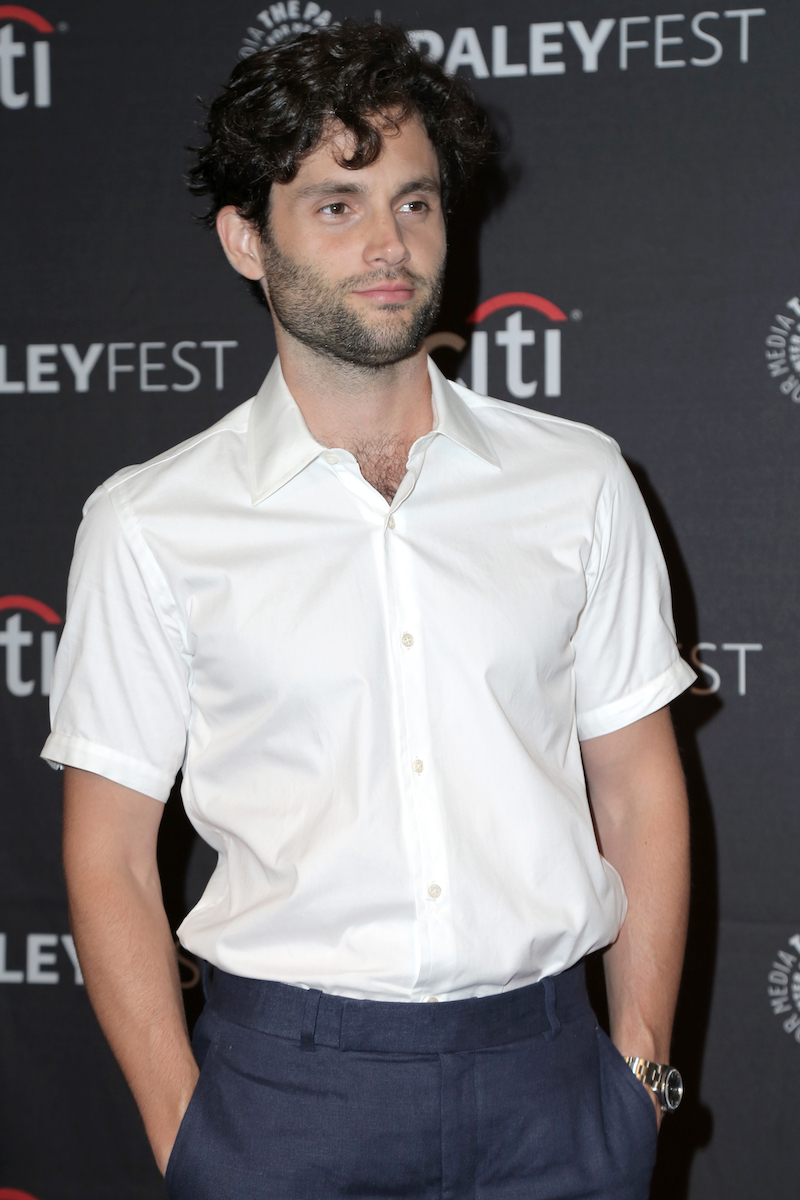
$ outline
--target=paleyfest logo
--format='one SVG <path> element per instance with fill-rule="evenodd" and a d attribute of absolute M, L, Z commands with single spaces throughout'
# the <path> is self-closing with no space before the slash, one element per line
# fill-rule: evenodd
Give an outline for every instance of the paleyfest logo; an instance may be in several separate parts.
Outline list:
<path fill-rule="evenodd" d="M 800 319 L 800 297 L 796 296 L 786 302 L 785 307 L 789 314 L 777 313 L 765 342 L 766 346 L 765 355 L 770 376 L 777 381 L 781 392 L 796 403 L 800 403 Z"/>
<path fill-rule="evenodd" d="M 469 350 L 461 369 L 467 377 L 457 380 L 478 393 L 525 403 L 541 397 L 556 398 L 561 396 L 562 325 L 568 320 L 567 314 L 550 300 L 530 292 L 507 292 L 483 301 L 468 318 L 468 323 L 475 327 L 468 340 L 453 332 L 436 332 L 425 341 L 430 354 L 445 347 L 459 354 Z M 582 315 L 578 309 L 569 314 L 573 320 L 580 320 Z"/>
<path fill-rule="evenodd" d="M 239 52 L 239 57 L 245 59 L 260 50 L 273 45 L 296 33 L 306 32 L 335 24 L 331 12 L 314 0 L 281 0 L 270 5 L 258 13 L 253 26 L 249 27 Z"/>
<path fill-rule="evenodd" d="M 56 29 L 45 17 L 25 6 L 0 4 L 0 103 L 5 109 L 16 110 L 26 108 L 32 100 L 35 108 L 50 108 L 51 101 L 50 41 L 38 37 L 30 47 L 25 40 L 18 40 L 26 33 L 52 34 Z"/>
<path fill-rule="evenodd" d="M 557 76 L 579 69 L 587 73 L 619 69 L 625 71 L 646 61 L 656 69 L 707 68 L 735 55 L 742 64 L 750 61 L 751 25 L 767 15 L 765 7 L 755 7 L 718 11 L 707 10 L 691 14 L 663 14 L 651 16 L 601 17 L 587 26 L 580 20 L 554 20 L 522 24 L 457 28 L 451 36 L 432 29 L 409 30 L 409 38 L 429 57 L 442 63 L 449 74 L 464 68 L 477 79 L 499 78 L 512 79 L 528 76 Z M 266 46 L 273 45 L 292 34 L 336 23 L 330 12 L 314 0 L 280 0 L 260 11 L 242 44 L 239 57 L 246 58 Z"/>
<path fill-rule="evenodd" d="M 797 966 L 800 962 L 800 934 L 796 934 L 788 940 L 788 949 L 779 950 L 767 977 L 769 1002 L 775 1015 L 783 1018 L 782 1025 L 785 1032 L 800 1043 L 800 970 Z"/>

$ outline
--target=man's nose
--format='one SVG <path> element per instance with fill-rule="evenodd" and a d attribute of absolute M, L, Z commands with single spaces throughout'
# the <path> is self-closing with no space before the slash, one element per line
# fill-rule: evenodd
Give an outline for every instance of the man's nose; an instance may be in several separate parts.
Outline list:
<path fill-rule="evenodd" d="M 404 240 L 400 226 L 394 213 L 390 211 L 373 214 L 370 219 L 363 254 L 365 261 L 374 266 L 384 263 L 388 266 L 395 267 L 399 266 L 409 258 L 409 252 Z"/>

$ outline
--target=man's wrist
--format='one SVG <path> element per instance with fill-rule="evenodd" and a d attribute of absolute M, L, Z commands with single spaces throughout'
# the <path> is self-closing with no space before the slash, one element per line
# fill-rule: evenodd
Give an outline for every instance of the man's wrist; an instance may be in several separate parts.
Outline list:
<path fill-rule="evenodd" d="M 653 1095 L 662 1112 L 671 1112 L 677 1109 L 683 1097 L 684 1086 L 682 1078 L 677 1068 L 665 1063 L 655 1062 L 638 1056 L 628 1055 L 625 1060 L 635 1076 Z"/>

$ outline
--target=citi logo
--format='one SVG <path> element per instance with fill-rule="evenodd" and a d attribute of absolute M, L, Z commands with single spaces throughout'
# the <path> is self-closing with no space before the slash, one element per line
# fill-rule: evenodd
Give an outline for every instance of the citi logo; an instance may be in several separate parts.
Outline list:
<path fill-rule="evenodd" d="M 468 386 L 478 394 L 502 396 L 503 386 L 508 397 L 515 401 L 528 401 L 538 395 L 553 399 L 561 396 L 561 326 L 569 318 L 558 306 L 543 297 L 527 292 L 510 292 L 497 295 L 481 303 L 468 318 L 468 323 L 476 327 L 468 342 L 458 334 L 446 332 L 435 333 L 425 340 L 429 353 L 445 346 L 459 353 L 470 347 L 463 369 L 470 378 Z M 572 316 L 576 321 L 581 318 L 580 310 L 573 310 Z"/>
<path fill-rule="evenodd" d="M 31 60 L 28 60 L 28 43 L 16 40 L 15 21 L 41 34 L 51 34 L 55 31 L 53 25 L 39 14 L 28 8 L 16 5 L 0 5 L 0 20 L 9 22 L 0 26 L 0 102 L 5 108 L 13 110 L 25 108 L 30 104 L 32 92 L 33 106 L 37 108 L 50 108 L 51 101 L 50 41 L 40 39 L 34 40 L 31 47 Z"/>
<path fill-rule="evenodd" d="M 5 684 L 7 691 L 16 697 L 28 697 L 35 692 L 38 680 L 40 695 L 49 695 L 53 668 L 58 639 L 57 630 L 53 627 L 62 625 L 62 617 L 43 602 L 25 595 L 0 595 L 0 612 L 10 610 L 11 614 L 6 618 L 4 628 L 0 628 L 0 646 L 5 652 Z M 23 626 L 23 613 L 27 623 L 38 625 L 37 631 Z M 37 620 L 30 622 L 32 616 Z"/>

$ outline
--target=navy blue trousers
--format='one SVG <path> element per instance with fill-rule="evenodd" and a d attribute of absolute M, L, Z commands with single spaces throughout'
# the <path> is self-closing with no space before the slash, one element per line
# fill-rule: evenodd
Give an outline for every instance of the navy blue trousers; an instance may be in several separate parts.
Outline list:
<path fill-rule="evenodd" d="M 392 1003 L 352 1000 L 274 983 L 243 979 L 216 971 L 209 1001 L 195 1031 L 194 1046 L 202 1073 L 175 1143 L 165 1179 L 172 1200 L 331 1200 L 335 1198 L 443 1200 L 646 1200 L 656 1149 L 657 1127 L 653 1102 L 599 1026 L 588 1002 L 582 966 L 540 983 L 492 997 L 437 1003 Z"/>

